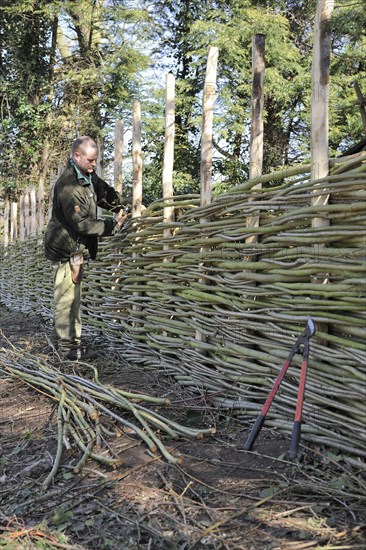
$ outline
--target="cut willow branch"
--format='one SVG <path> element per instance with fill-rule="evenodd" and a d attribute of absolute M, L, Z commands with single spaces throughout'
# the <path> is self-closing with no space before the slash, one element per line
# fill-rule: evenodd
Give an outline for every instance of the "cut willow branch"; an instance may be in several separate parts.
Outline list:
<path fill-rule="evenodd" d="M 60 464 L 63 445 L 68 431 L 83 454 L 74 468 L 74 472 L 79 472 L 89 457 L 98 461 L 116 466 L 122 463 L 121 457 L 107 457 L 95 450 L 101 442 L 100 433 L 111 434 L 108 429 L 102 430 L 104 418 L 109 417 L 123 426 L 128 428 L 145 443 L 152 452 L 159 450 L 166 460 L 175 464 L 181 459 L 172 455 L 150 425 L 158 427 L 160 431 L 173 438 L 183 437 L 194 437 L 199 438 L 206 434 L 214 433 L 214 428 L 198 430 L 187 428 L 169 420 L 154 411 L 131 401 L 148 402 L 154 401 L 160 404 L 168 404 L 169 400 L 156 398 L 142 394 L 130 393 L 112 386 L 105 386 L 100 382 L 97 369 L 93 367 L 95 381 L 86 380 L 81 377 L 62 373 L 42 360 L 26 352 L 14 348 L 10 350 L 0 349 L 1 370 L 15 378 L 22 379 L 34 388 L 42 389 L 42 393 L 59 401 L 57 419 L 58 441 L 56 457 L 52 470 L 42 486 L 46 489 L 54 478 Z M 115 412 L 115 408 L 124 410 L 134 417 L 136 423 Z"/>
<path fill-rule="evenodd" d="M 63 437 L 64 433 L 63 420 L 63 409 L 65 398 L 65 392 L 62 386 L 60 386 L 60 396 L 58 408 L 57 421 L 57 429 L 58 433 L 57 444 L 57 450 L 56 455 L 53 466 L 49 474 L 43 483 L 42 487 L 45 491 L 49 486 L 53 480 L 58 470 L 61 460 L 63 445 Z"/>

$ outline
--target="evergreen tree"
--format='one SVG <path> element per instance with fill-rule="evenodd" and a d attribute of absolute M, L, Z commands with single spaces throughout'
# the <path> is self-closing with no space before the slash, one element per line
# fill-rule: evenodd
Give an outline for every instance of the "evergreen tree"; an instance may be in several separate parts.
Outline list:
<path fill-rule="evenodd" d="M 336 5 L 332 22 L 332 46 L 330 100 L 330 148 L 334 155 L 346 150 L 356 142 L 366 138 L 366 36 L 365 32 L 366 20 L 365 2 L 361 0 L 353 2 L 343 1 Z"/>

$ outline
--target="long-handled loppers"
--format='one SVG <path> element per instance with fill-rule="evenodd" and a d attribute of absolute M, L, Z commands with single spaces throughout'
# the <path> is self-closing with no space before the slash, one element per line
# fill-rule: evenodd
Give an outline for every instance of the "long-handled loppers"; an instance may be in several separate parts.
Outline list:
<path fill-rule="evenodd" d="M 302 359 L 301 370 L 296 409 L 294 422 L 291 439 L 290 449 L 288 455 L 290 460 L 295 459 L 297 455 L 301 431 L 302 413 L 305 389 L 309 352 L 309 340 L 315 333 L 315 326 L 313 321 L 309 318 L 306 328 L 298 338 L 291 350 L 269 394 L 260 414 L 257 419 L 244 446 L 245 450 L 252 450 L 253 445 L 264 423 L 265 418 L 284 376 L 290 365 L 295 354 L 300 352 L 302 347 Z"/>

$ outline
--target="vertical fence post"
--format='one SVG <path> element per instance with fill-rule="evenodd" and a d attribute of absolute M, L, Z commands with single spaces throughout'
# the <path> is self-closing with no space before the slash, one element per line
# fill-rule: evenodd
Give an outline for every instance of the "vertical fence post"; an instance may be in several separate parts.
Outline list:
<path fill-rule="evenodd" d="M 140 102 L 136 101 L 133 106 L 133 123 L 132 146 L 133 168 L 133 179 L 132 202 L 132 218 L 141 216 L 142 206 L 142 159 L 141 136 L 141 109 Z M 141 311 L 141 307 L 139 304 L 141 293 L 139 292 L 134 292 L 133 295 L 137 302 L 132 306 L 132 310 L 135 312 Z M 138 320 L 134 320 L 132 324 L 133 327 L 138 328 L 141 324 Z M 133 252 L 133 257 L 137 258 L 140 254 L 137 252 Z"/>
<path fill-rule="evenodd" d="M 123 148 L 124 144 L 123 139 L 123 132 L 124 128 L 123 121 L 117 118 L 115 125 L 115 129 L 114 150 L 115 151 L 114 158 L 114 185 L 115 189 L 118 193 L 122 193 L 123 187 Z"/>
<path fill-rule="evenodd" d="M 12 202 L 11 205 L 11 209 L 10 230 L 10 238 L 11 242 L 15 243 L 17 240 L 18 233 L 17 216 L 17 206 L 18 206 L 16 202 Z"/>
<path fill-rule="evenodd" d="M 212 191 L 211 189 L 212 177 L 212 147 L 213 139 L 212 135 L 214 102 L 215 97 L 218 54 L 218 47 L 210 47 L 208 55 L 203 95 L 202 118 L 201 153 L 200 175 L 201 187 L 201 206 L 210 204 Z"/>
<path fill-rule="evenodd" d="M 132 213 L 132 217 L 136 217 L 141 216 L 142 204 L 142 160 L 141 137 L 141 109 L 140 102 L 136 101 L 133 107 L 133 142 L 132 146 L 133 166 L 133 190 Z"/>
<path fill-rule="evenodd" d="M 58 178 L 58 172 L 54 171 L 52 171 L 50 177 L 50 188 L 49 195 L 48 212 L 47 216 L 49 222 L 52 216 L 53 202 L 53 197 L 55 184 Z"/>
<path fill-rule="evenodd" d="M 19 197 L 19 240 L 24 242 L 25 238 L 25 222 L 24 201 L 24 193 L 21 193 Z"/>
<path fill-rule="evenodd" d="M 264 89 L 265 55 L 265 36 L 262 34 L 257 34 L 252 37 L 252 106 L 251 125 L 250 148 L 250 155 L 249 178 L 253 179 L 262 175 L 263 157 L 263 138 L 264 134 L 263 127 Z M 247 219 L 246 227 L 259 227 L 260 221 L 259 216 L 252 216 Z M 246 242 L 253 243 L 258 241 L 258 235 L 252 235 L 246 239 Z M 253 191 L 262 187 L 260 183 L 252 187 Z"/>
<path fill-rule="evenodd" d="M 25 235 L 25 239 L 29 238 L 30 234 L 31 234 L 30 215 L 30 208 L 29 191 L 27 188 L 24 193 L 24 219 Z"/>
<path fill-rule="evenodd" d="M 103 163 L 104 155 L 104 142 L 102 138 L 98 136 L 97 140 L 98 154 L 97 161 L 96 172 L 99 177 L 103 179 L 104 175 L 104 161 Z M 97 215 L 98 219 L 100 217 L 102 213 L 102 209 L 98 206 L 97 207 Z"/>
<path fill-rule="evenodd" d="M 163 216 L 164 223 L 169 225 L 163 229 L 163 238 L 167 240 L 163 245 L 163 252 L 170 251 L 171 246 L 168 240 L 172 235 L 172 227 L 169 226 L 175 219 L 175 209 L 173 205 L 166 206 L 166 201 L 172 201 L 173 193 L 173 179 L 174 157 L 175 118 L 175 76 L 169 72 L 166 76 L 166 95 L 165 118 L 164 152 L 163 163 L 162 181 L 163 187 L 163 197 L 164 201 Z M 172 261 L 172 256 L 164 256 L 163 261 L 168 262 Z M 173 294 L 173 290 L 166 290 L 167 294 Z M 165 337 L 169 332 L 163 330 Z M 169 284 L 169 280 L 166 282 Z"/>
<path fill-rule="evenodd" d="M 44 183 L 42 178 L 39 182 L 38 193 L 38 232 L 39 234 L 43 232 L 45 223 L 45 202 Z"/>
<path fill-rule="evenodd" d="M 212 190 L 212 156 L 213 134 L 213 118 L 217 71 L 218 55 L 219 51 L 217 47 L 210 47 L 209 49 L 206 70 L 203 94 L 202 109 L 201 157 L 200 172 L 201 195 L 200 200 L 201 207 L 211 204 Z M 199 342 L 206 342 L 206 335 L 200 330 L 196 330 L 196 340 Z M 207 217 L 202 217 L 199 222 L 203 224 L 209 221 Z M 202 277 L 198 280 L 202 284 L 206 284 L 206 279 Z M 204 245 L 201 249 L 201 253 L 204 254 L 206 248 Z M 204 264 L 203 261 L 200 265 L 204 272 Z"/>
<path fill-rule="evenodd" d="M 3 241 L 5 246 L 8 244 L 9 240 L 9 224 L 10 206 L 9 201 L 7 198 L 4 202 L 4 228 Z"/>
<path fill-rule="evenodd" d="M 261 34 L 257 34 L 252 37 L 252 111 L 251 126 L 250 149 L 250 157 L 249 178 L 252 179 L 262 175 L 263 157 L 263 119 L 264 97 L 264 84 L 265 62 L 265 35 Z"/>
<path fill-rule="evenodd" d="M 318 0 L 316 14 L 314 24 L 314 38 L 312 66 L 312 90 L 311 113 L 311 163 L 312 167 L 311 176 L 316 194 L 312 199 L 312 204 L 321 206 L 327 204 L 329 199 L 326 189 L 324 194 L 317 194 L 322 188 L 321 180 L 329 175 L 329 160 L 328 141 L 329 126 L 328 113 L 329 91 L 330 61 L 330 31 L 329 24 L 334 7 L 334 0 Z M 313 227 L 321 228 L 329 225 L 329 220 L 322 218 L 315 218 L 313 221 Z"/>
<path fill-rule="evenodd" d="M 313 56 L 312 63 L 312 90 L 311 113 L 311 178 L 314 183 L 313 188 L 314 194 L 311 201 L 313 206 L 323 206 L 328 204 L 329 196 L 322 180 L 328 176 L 329 170 L 329 126 L 328 113 L 330 66 L 330 56 L 331 38 L 329 25 L 334 7 L 334 0 L 318 0 L 314 24 Z M 312 219 L 312 227 L 318 230 L 329 226 L 329 220 L 323 217 L 318 217 Z M 324 278 L 324 273 L 313 277 L 313 283 L 325 284 L 329 281 Z M 327 323 L 318 323 L 317 332 L 328 332 Z M 319 254 L 323 245 L 315 243 L 314 248 L 315 256 Z"/>
<path fill-rule="evenodd" d="M 0 200 L 0 239 L 2 236 L 2 240 L 3 242 L 4 228 L 4 202 Z"/>
<path fill-rule="evenodd" d="M 104 152 L 104 144 L 103 139 L 99 137 L 97 140 L 98 154 L 97 161 L 96 172 L 99 177 L 103 178 L 104 170 L 103 160 Z"/>
<path fill-rule="evenodd" d="M 30 233 L 31 237 L 36 235 L 37 227 L 37 208 L 36 194 L 35 187 L 32 185 L 29 192 L 30 196 L 30 211 L 31 215 L 30 224 Z"/>
<path fill-rule="evenodd" d="M 163 197 L 165 200 L 173 197 L 173 176 L 174 154 L 175 119 L 175 79 L 173 74 L 170 73 L 166 75 L 166 97 L 165 120 L 165 134 L 164 149 L 163 172 L 162 176 L 163 184 Z M 164 206 L 163 218 L 165 223 L 172 223 L 175 217 L 174 206 Z M 164 238 L 169 238 L 171 235 L 171 228 L 169 227 L 164 230 Z M 169 244 L 165 244 L 164 247 L 165 250 L 169 249 Z"/>

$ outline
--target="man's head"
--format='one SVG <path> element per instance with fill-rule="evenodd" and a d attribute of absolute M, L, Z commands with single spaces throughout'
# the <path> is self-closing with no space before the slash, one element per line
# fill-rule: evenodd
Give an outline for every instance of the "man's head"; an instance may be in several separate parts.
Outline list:
<path fill-rule="evenodd" d="M 74 141 L 72 148 L 72 158 L 73 160 L 80 170 L 87 174 L 91 173 L 95 170 L 97 161 L 98 153 L 98 148 L 96 143 L 91 137 L 87 136 L 81 136 Z"/>

